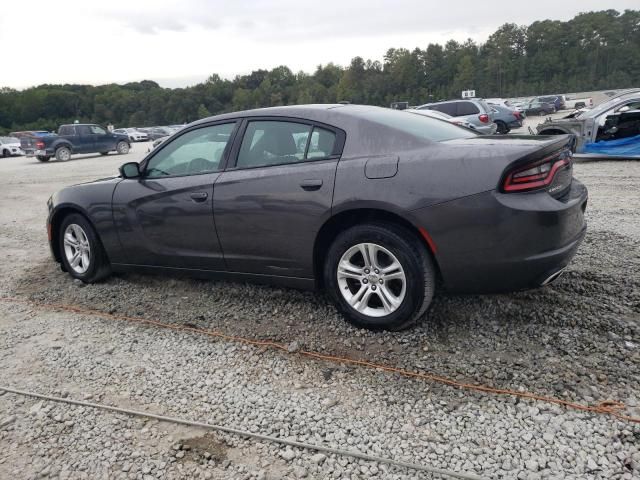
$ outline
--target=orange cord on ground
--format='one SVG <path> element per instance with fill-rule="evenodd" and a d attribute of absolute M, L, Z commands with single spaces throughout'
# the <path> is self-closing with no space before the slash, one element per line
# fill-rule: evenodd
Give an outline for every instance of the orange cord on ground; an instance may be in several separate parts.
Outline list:
<path fill-rule="evenodd" d="M 634 423 L 640 423 L 640 417 L 627 416 L 621 413 L 626 407 L 623 403 L 616 401 L 605 401 L 595 405 L 585 405 L 551 397 L 513 390 L 496 388 L 487 386 L 464 383 L 445 377 L 427 373 L 413 372 L 403 369 L 351 358 L 322 354 L 317 352 L 300 350 L 295 352 L 288 352 L 287 346 L 270 340 L 254 340 L 242 337 L 225 334 L 217 331 L 167 323 L 140 317 L 115 314 L 73 305 L 40 303 L 11 297 L 0 297 L 0 301 L 14 303 L 24 304 L 45 310 L 63 311 L 145 324 L 164 328 L 201 334 L 250 345 L 274 348 L 285 352 L 337 363 L 356 365 L 398 374 L 407 377 L 427 380 L 466 390 L 525 398 L 562 406 L 586 412 L 611 415 L 618 419 Z"/>

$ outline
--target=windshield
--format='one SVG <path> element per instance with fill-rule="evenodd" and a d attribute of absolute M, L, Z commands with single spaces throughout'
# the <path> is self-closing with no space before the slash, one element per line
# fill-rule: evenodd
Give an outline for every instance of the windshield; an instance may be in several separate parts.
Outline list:
<path fill-rule="evenodd" d="M 582 112 L 576 115 L 576 117 L 587 118 L 594 118 L 605 112 L 610 109 L 615 107 L 633 98 L 633 96 L 628 97 L 620 97 L 611 99 L 594 107 L 593 109 Z M 636 95 L 640 97 L 640 93 Z"/>
<path fill-rule="evenodd" d="M 407 115 L 407 113 L 397 110 L 382 108 L 367 108 L 359 111 L 358 116 L 375 123 L 381 124 L 393 129 L 401 131 L 414 136 L 432 141 L 441 142 L 449 140 L 476 137 L 478 134 L 470 130 L 442 120 L 418 114 Z"/>

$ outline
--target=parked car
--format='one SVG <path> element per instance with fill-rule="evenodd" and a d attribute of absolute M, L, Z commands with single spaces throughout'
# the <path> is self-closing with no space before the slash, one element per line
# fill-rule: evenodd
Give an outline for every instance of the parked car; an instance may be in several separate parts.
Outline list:
<path fill-rule="evenodd" d="M 156 140 L 160 138 L 172 135 L 172 134 L 176 132 L 168 127 L 150 127 L 142 130 L 147 133 L 149 140 Z"/>
<path fill-rule="evenodd" d="M 626 91 L 588 110 L 577 111 L 563 118 L 548 120 L 536 127 L 537 132 L 542 135 L 558 135 L 571 134 L 576 136 L 576 152 L 582 153 L 586 144 L 621 139 L 640 135 L 640 89 Z M 626 156 L 626 151 L 621 151 L 619 156 Z"/>
<path fill-rule="evenodd" d="M 41 137 L 21 137 L 21 146 L 28 157 L 36 156 L 39 161 L 44 162 L 49 161 L 52 156 L 61 161 L 69 160 L 72 154 L 87 153 L 100 153 L 105 156 L 111 151 L 115 151 L 120 154 L 127 154 L 130 148 L 130 141 L 128 136 L 109 132 L 101 126 L 93 124 L 70 124 L 60 126 L 57 135 L 49 135 Z"/>
<path fill-rule="evenodd" d="M 512 102 L 511 100 L 500 98 L 491 98 L 489 99 L 485 99 L 485 102 L 491 106 L 497 105 L 505 107 L 514 110 L 522 112 L 521 103 L 517 102 Z"/>
<path fill-rule="evenodd" d="M 521 113 L 510 108 L 500 105 L 492 105 L 494 116 L 494 122 L 497 127 L 497 133 L 502 134 L 506 134 L 510 132 L 512 128 L 521 128 L 523 124 L 523 119 Z"/>
<path fill-rule="evenodd" d="M 534 100 L 526 106 L 525 111 L 526 115 L 529 116 L 533 115 L 537 115 L 541 116 L 551 114 L 556 112 L 555 104 L 551 103 L 545 103 Z"/>
<path fill-rule="evenodd" d="M 592 97 L 571 97 L 567 96 L 565 105 L 567 109 L 571 109 L 592 108 L 593 106 L 593 101 Z"/>
<path fill-rule="evenodd" d="M 161 137 L 153 141 L 151 146 L 148 150 L 148 152 L 156 148 L 167 139 L 170 137 L 166 136 L 165 137 Z"/>
<path fill-rule="evenodd" d="M 566 109 L 566 100 L 564 95 L 552 95 L 550 96 L 541 96 L 537 97 L 533 100 L 542 103 L 549 103 L 554 105 L 556 112 L 561 110 Z"/>
<path fill-rule="evenodd" d="M 463 118 L 453 117 L 445 113 L 436 110 L 422 109 L 422 110 L 410 108 L 411 109 L 404 109 L 403 111 L 410 113 L 422 115 L 431 117 L 446 121 L 454 124 L 475 130 L 475 127 Z"/>
<path fill-rule="evenodd" d="M 113 133 L 124 135 L 127 135 L 132 142 L 141 142 L 149 140 L 148 134 L 137 129 L 133 128 L 122 128 L 113 130 Z"/>
<path fill-rule="evenodd" d="M 18 156 L 23 154 L 20 143 L 19 139 L 15 137 L 0 137 L 0 156 L 5 157 Z"/>
<path fill-rule="evenodd" d="M 456 100 L 425 104 L 414 108 L 420 110 L 425 109 L 436 110 L 457 118 L 461 118 L 470 123 L 479 132 L 485 134 L 492 134 L 496 132 L 497 127 L 493 122 L 493 113 L 490 108 L 484 101 L 477 99 L 469 99 L 465 100 Z"/>
<path fill-rule="evenodd" d="M 447 290 L 463 292 L 497 292 L 539 287 L 555 280 L 571 259 L 585 234 L 586 187 L 572 177 L 571 137 L 503 136 L 498 140 L 440 120 L 381 107 L 337 104 L 267 108 L 219 115 L 194 122 L 150 152 L 140 163 L 128 162 L 120 167 L 120 176 L 64 188 L 49 199 L 47 224 L 53 256 L 71 276 L 85 282 L 97 282 L 113 271 L 179 272 L 208 277 L 273 283 L 297 287 L 325 289 L 348 320 L 359 327 L 398 330 L 414 323 L 424 315 L 432 301 L 436 277 Z M 309 139 L 301 150 L 297 145 L 299 135 Z"/>

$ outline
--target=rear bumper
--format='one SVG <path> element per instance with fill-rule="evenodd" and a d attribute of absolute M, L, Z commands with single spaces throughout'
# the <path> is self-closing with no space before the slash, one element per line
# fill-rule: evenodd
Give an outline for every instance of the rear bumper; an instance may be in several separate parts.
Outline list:
<path fill-rule="evenodd" d="M 573 257 L 586 232 L 584 216 L 587 200 L 587 190 L 582 184 L 574 179 L 571 189 L 562 200 L 557 200 L 545 192 L 522 194 L 504 194 L 496 191 L 486 192 L 414 212 L 417 224 L 427 229 L 436 245 L 436 259 L 446 288 L 451 291 L 466 293 L 484 293 L 513 291 L 539 287 L 552 275 L 566 267 Z"/>

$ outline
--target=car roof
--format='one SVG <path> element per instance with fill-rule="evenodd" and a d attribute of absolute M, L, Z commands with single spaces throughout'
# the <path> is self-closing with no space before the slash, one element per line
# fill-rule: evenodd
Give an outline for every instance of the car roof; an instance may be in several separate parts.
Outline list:
<path fill-rule="evenodd" d="M 192 125 L 207 123 L 220 120 L 237 118 L 269 116 L 280 117 L 291 117 L 305 119 L 333 125 L 343 129 L 345 124 L 360 116 L 359 114 L 366 110 L 374 110 L 379 109 L 392 110 L 387 108 L 367 105 L 349 104 L 306 104 L 300 105 L 269 107 L 226 113 L 210 117 L 194 122 Z"/>

